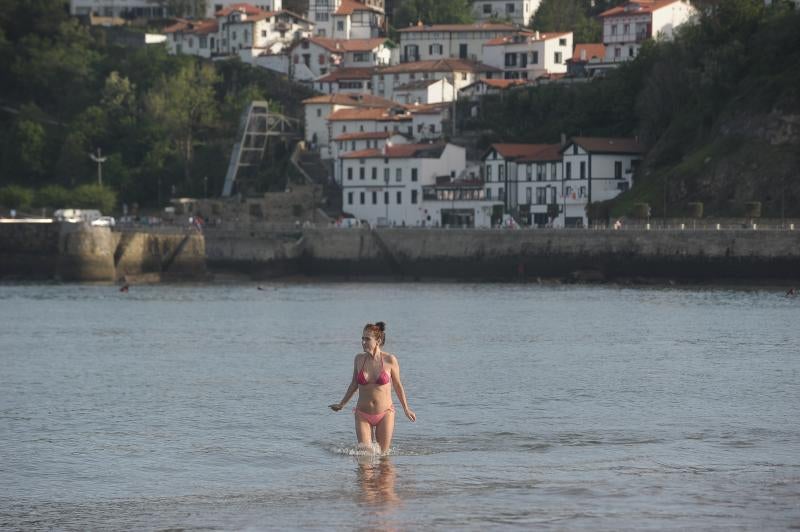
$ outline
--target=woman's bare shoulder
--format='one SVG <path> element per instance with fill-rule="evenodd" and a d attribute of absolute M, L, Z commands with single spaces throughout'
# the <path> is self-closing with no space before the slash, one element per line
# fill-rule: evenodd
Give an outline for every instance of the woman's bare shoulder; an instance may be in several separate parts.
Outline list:
<path fill-rule="evenodd" d="M 386 359 L 387 362 L 391 364 L 396 364 L 398 363 L 398 359 L 396 355 L 392 354 L 393 353 L 384 352 Z"/>

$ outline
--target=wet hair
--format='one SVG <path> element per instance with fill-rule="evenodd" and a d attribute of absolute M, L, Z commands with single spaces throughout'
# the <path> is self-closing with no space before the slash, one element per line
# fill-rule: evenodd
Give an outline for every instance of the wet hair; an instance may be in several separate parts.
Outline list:
<path fill-rule="evenodd" d="M 379 321 L 374 324 L 370 323 L 366 324 L 363 330 L 368 333 L 378 340 L 380 346 L 383 346 L 385 343 L 385 330 L 386 326 L 385 322 Z"/>

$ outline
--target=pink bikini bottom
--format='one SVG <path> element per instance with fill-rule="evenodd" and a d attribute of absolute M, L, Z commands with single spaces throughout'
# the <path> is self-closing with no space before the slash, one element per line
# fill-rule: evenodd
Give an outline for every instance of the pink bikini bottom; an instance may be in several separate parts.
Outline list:
<path fill-rule="evenodd" d="M 383 412 L 375 414 L 369 414 L 355 408 L 353 410 L 356 414 L 369 423 L 372 427 L 376 427 L 382 420 L 388 412 L 395 412 L 394 408 L 395 407 L 391 406 Z"/>

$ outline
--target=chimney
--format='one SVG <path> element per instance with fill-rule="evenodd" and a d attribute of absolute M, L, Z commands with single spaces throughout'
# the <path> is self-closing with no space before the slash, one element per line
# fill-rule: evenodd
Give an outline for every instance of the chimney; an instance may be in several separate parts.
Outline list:
<path fill-rule="evenodd" d="M 560 143 L 562 147 L 566 145 L 567 144 L 566 135 L 566 134 L 562 132 L 560 136 Z"/>
<path fill-rule="evenodd" d="M 580 59 L 583 61 L 587 60 L 586 59 L 586 50 L 585 48 L 580 50 Z"/>

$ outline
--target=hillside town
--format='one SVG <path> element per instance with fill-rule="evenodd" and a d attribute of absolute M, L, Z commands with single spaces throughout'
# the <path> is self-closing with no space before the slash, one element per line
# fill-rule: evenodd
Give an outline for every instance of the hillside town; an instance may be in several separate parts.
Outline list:
<path fill-rule="evenodd" d="M 496 225 L 542 227 L 588 227 L 587 205 L 608 200 L 632 187 L 636 170 L 646 151 L 638 138 L 570 137 L 563 135 L 550 144 L 495 143 L 480 152 L 459 141 L 456 126 L 456 102 L 475 102 L 469 112 L 478 113 L 482 96 L 505 93 L 534 85 L 579 83 L 603 77 L 609 70 L 636 57 L 646 40 L 671 39 L 677 27 L 691 22 L 698 13 L 688 0 L 634 0 L 601 13 L 602 42 L 575 42 L 571 31 L 544 33 L 526 28 L 540 3 L 536 0 L 474 0 L 473 5 L 474 24 L 426 24 L 424 20 L 396 30 L 397 42 L 388 38 L 389 10 L 383 0 L 309 0 L 305 14 L 283 9 L 282 0 L 245 3 L 216 0 L 194 18 L 181 19 L 164 29 L 162 42 L 171 54 L 196 56 L 215 61 L 235 58 L 256 68 L 270 69 L 319 94 L 304 100 L 304 155 L 322 169 L 319 179 L 340 195 L 342 215 L 377 226 L 491 227 Z M 73 15 L 104 18 L 165 16 L 164 10 L 145 0 L 72 0 L 70 10 Z"/>

